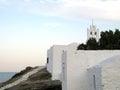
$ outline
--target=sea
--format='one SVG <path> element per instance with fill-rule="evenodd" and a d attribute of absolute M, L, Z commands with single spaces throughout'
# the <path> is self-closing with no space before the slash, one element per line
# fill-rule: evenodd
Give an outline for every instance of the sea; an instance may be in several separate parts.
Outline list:
<path fill-rule="evenodd" d="M 8 80 L 14 75 L 18 72 L 0 72 L 0 83 L 4 82 Z"/>

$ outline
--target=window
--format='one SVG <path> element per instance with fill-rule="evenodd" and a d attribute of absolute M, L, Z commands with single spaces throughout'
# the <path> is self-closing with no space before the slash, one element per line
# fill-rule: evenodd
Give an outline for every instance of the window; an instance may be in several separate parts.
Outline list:
<path fill-rule="evenodd" d="M 47 56 L 47 63 L 49 63 L 49 58 Z"/>
<path fill-rule="evenodd" d="M 90 35 L 92 35 L 92 32 L 90 32 Z"/>
<path fill-rule="evenodd" d="M 97 35 L 97 32 L 93 33 L 96 35 Z"/>

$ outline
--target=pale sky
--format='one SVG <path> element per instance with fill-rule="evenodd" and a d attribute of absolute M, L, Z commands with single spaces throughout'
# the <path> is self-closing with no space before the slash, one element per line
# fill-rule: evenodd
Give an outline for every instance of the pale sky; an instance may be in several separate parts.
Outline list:
<path fill-rule="evenodd" d="M 64 44 L 66 45 L 70 43 L 75 42 L 79 43 L 86 42 L 86 31 L 90 24 L 91 24 L 91 20 L 94 19 L 94 23 L 100 30 L 101 31 L 109 30 L 110 29 L 114 30 L 115 28 L 120 29 L 120 0 L 0 0 L 0 72 L 5 71 L 19 71 L 26 67 L 27 66 L 38 66 L 45 65 L 46 61 L 46 57 L 47 49 L 51 46 L 55 44 Z"/>

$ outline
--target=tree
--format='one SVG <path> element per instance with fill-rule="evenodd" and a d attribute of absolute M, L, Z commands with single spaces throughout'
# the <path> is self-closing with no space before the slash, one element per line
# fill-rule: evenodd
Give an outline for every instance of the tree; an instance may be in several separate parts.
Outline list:
<path fill-rule="evenodd" d="M 83 43 L 81 44 L 77 47 L 77 50 L 86 50 L 87 48 L 86 44 Z"/>
<path fill-rule="evenodd" d="M 107 34 L 107 42 L 106 49 L 115 49 L 113 48 L 114 42 L 114 35 L 112 30 L 109 30 Z"/>
<path fill-rule="evenodd" d="M 98 43 L 95 38 L 90 38 L 87 42 L 87 50 L 95 50 L 99 49 Z"/>
<path fill-rule="evenodd" d="M 112 30 L 108 30 L 110 31 L 101 32 L 101 37 L 99 42 L 100 44 L 100 49 L 114 49 L 114 45 L 115 41 L 114 38 L 114 34 Z"/>
<path fill-rule="evenodd" d="M 99 41 L 100 45 L 100 49 L 102 49 L 106 48 L 107 41 L 107 37 L 105 32 L 101 32 L 101 37 Z"/>
<path fill-rule="evenodd" d="M 116 28 L 114 35 L 114 43 L 115 41 L 114 45 L 114 49 L 120 49 L 120 31 L 117 29 Z"/>
<path fill-rule="evenodd" d="M 116 50 L 120 49 L 120 33 L 119 29 L 116 29 L 114 33 L 112 30 L 111 30 L 103 32 L 101 32 L 101 37 L 98 43 L 95 38 L 90 38 L 87 42 L 86 44 L 80 44 L 78 47 L 78 51 L 79 49 L 84 50 L 99 50 L 97 49 L 103 50 L 107 49 L 108 50 L 115 50 L 116 48 Z"/>

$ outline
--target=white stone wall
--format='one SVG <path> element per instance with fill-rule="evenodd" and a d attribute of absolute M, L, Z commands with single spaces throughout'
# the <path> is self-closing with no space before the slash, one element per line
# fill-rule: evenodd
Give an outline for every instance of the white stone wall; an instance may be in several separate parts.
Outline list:
<path fill-rule="evenodd" d="M 61 75 L 62 67 L 61 68 L 62 62 L 62 58 L 61 60 L 63 50 L 67 49 L 66 48 L 66 46 L 54 46 L 53 60 L 53 66 L 52 70 L 53 68 L 52 76 L 52 80 L 61 80 L 61 76 L 59 75 Z"/>
<path fill-rule="evenodd" d="M 114 58 L 110 58 L 110 59 L 108 60 L 112 62 L 108 62 L 106 64 L 102 65 L 102 82 L 103 90 L 120 90 L 120 56 L 118 56 Z M 112 59 L 112 61 L 110 60 Z"/>
<path fill-rule="evenodd" d="M 51 47 L 47 52 L 47 56 L 46 60 L 47 64 L 46 62 L 47 68 L 47 70 L 51 73 L 52 73 L 53 61 L 52 63 L 53 55 L 53 47 Z M 47 62 L 47 60 L 48 60 L 48 61 Z"/>
<path fill-rule="evenodd" d="M 101 71 L 101 67 L 97 66 L 95 67 L 89 68 L 88 71 L 88 80 L 89 86 L 89 90 L 102 90 L 102 78 Z"/>
<path fill-rule="evenodd" d="M 77 44 L 75 43 L 71 43 L 73 44 L 65 45 L 55 45 L 50 48 L 47 53 L 47 58 L 49 59 L 49 63 L 47 63 L 47 69 L 52 75 L 52 80 L 61 80 L 62 76 L 61 78 L 62 68 L 62 52 L 64 51 L 71 50 L 72 52 L 76 50 L 77 48 Z"/>
<path fill-rule="evenodd" d="M 47 69 L 52 75 L 52 80 L 60 80 L 61 79 L 60 75 L 61 73 L 61 61 L 62 63 L 61 59 L 62 51 L 65 50 L 63 49 L 67 47 L 63 45 L 56 45 L 52 46 L 48 51 L 47 54 L 48 61 L 47 65 Z"/>
<path fill-rule="evenodd" d="M 62 85 L 62 90 L 88 90 L 88 84 L 86 84 L 87 80 L 86 78 L 87 76 L 86 72 L 87 74 L 86 66 L 87 68 L 87 60 L 85 59 L 86 55 L 84 54 L 83 53 L 84 57 L 81 57 L 82 61 L 80 62 L 78 58 L 81 58 L 78 56 L 80 55 L 76 53 L 78 52 L 65 52 L 64 55 L 65 53 L 64 57 L 65 56 L 64 58 L 66 59 L 66 70 L 67 68 L 66 72 L 65 76 L 66 74 L 65 79 L 66 81 L 63 80 L 62 83 L 66 82 L 64 83 L 66 83 L 66 87 L 65 84 L 63 87 Z M 67 89 L 64 89 L 65 88 Z"/>
<path fill-rule="evenodd" d="M 67 90 L 67 69 L 66 65 L 67 67 L 66 63 L 67 65 L 66 57 L 67 57 L 65 53 L 67 52 L 63 52 L 62 57 L 62 74 L 61 72 L 62 80 L 62 87 L 65 87 L 61 89 L 63 90 Z"/>
<path fill-rule="evenodd" d="M 120 73 L 119 75 L 120 71 L 120 56 L 114 56 L 112 57 L 111 57 L 107 59 L 93 67 L 88 69 L 89 73 L 88 72 L 89 76 L 89 79 L 90 83 L 89 81 L 90 86 L 93 86 L 88 90 L 119 90 L 120 88 L 120 83 L 119 85 L 120 81 Z M 93 77 L 94 76 L 96 77 Z"/>
<path fill-rule="evenodd" d="M 66 61 L 65 68 L 66 66 L 66 73 L 63 72 L 64 75 L 62 76 L 66 75 L 65 78 L 66 79 L 61 82 L 65 83 L 66 83 L 66 84 L 62 86 L 62 90 L 90 90 L 91 87 L 88 82 L 89 82 L 88 75 L 88 69 L 94 66 L 104 60 L 108 58 L 109 57 L 115 56 L 116 55 L 120 55 L 120 51 L 114 50 L 116 51 L 112 50 L 104 50 L 98 51 L 100 50 L 92 51 L 84 51 L 81 50 L 72 52 L 70 51 L 64 52 L 65 55 L 63 55 L 64 61 Z"/>

